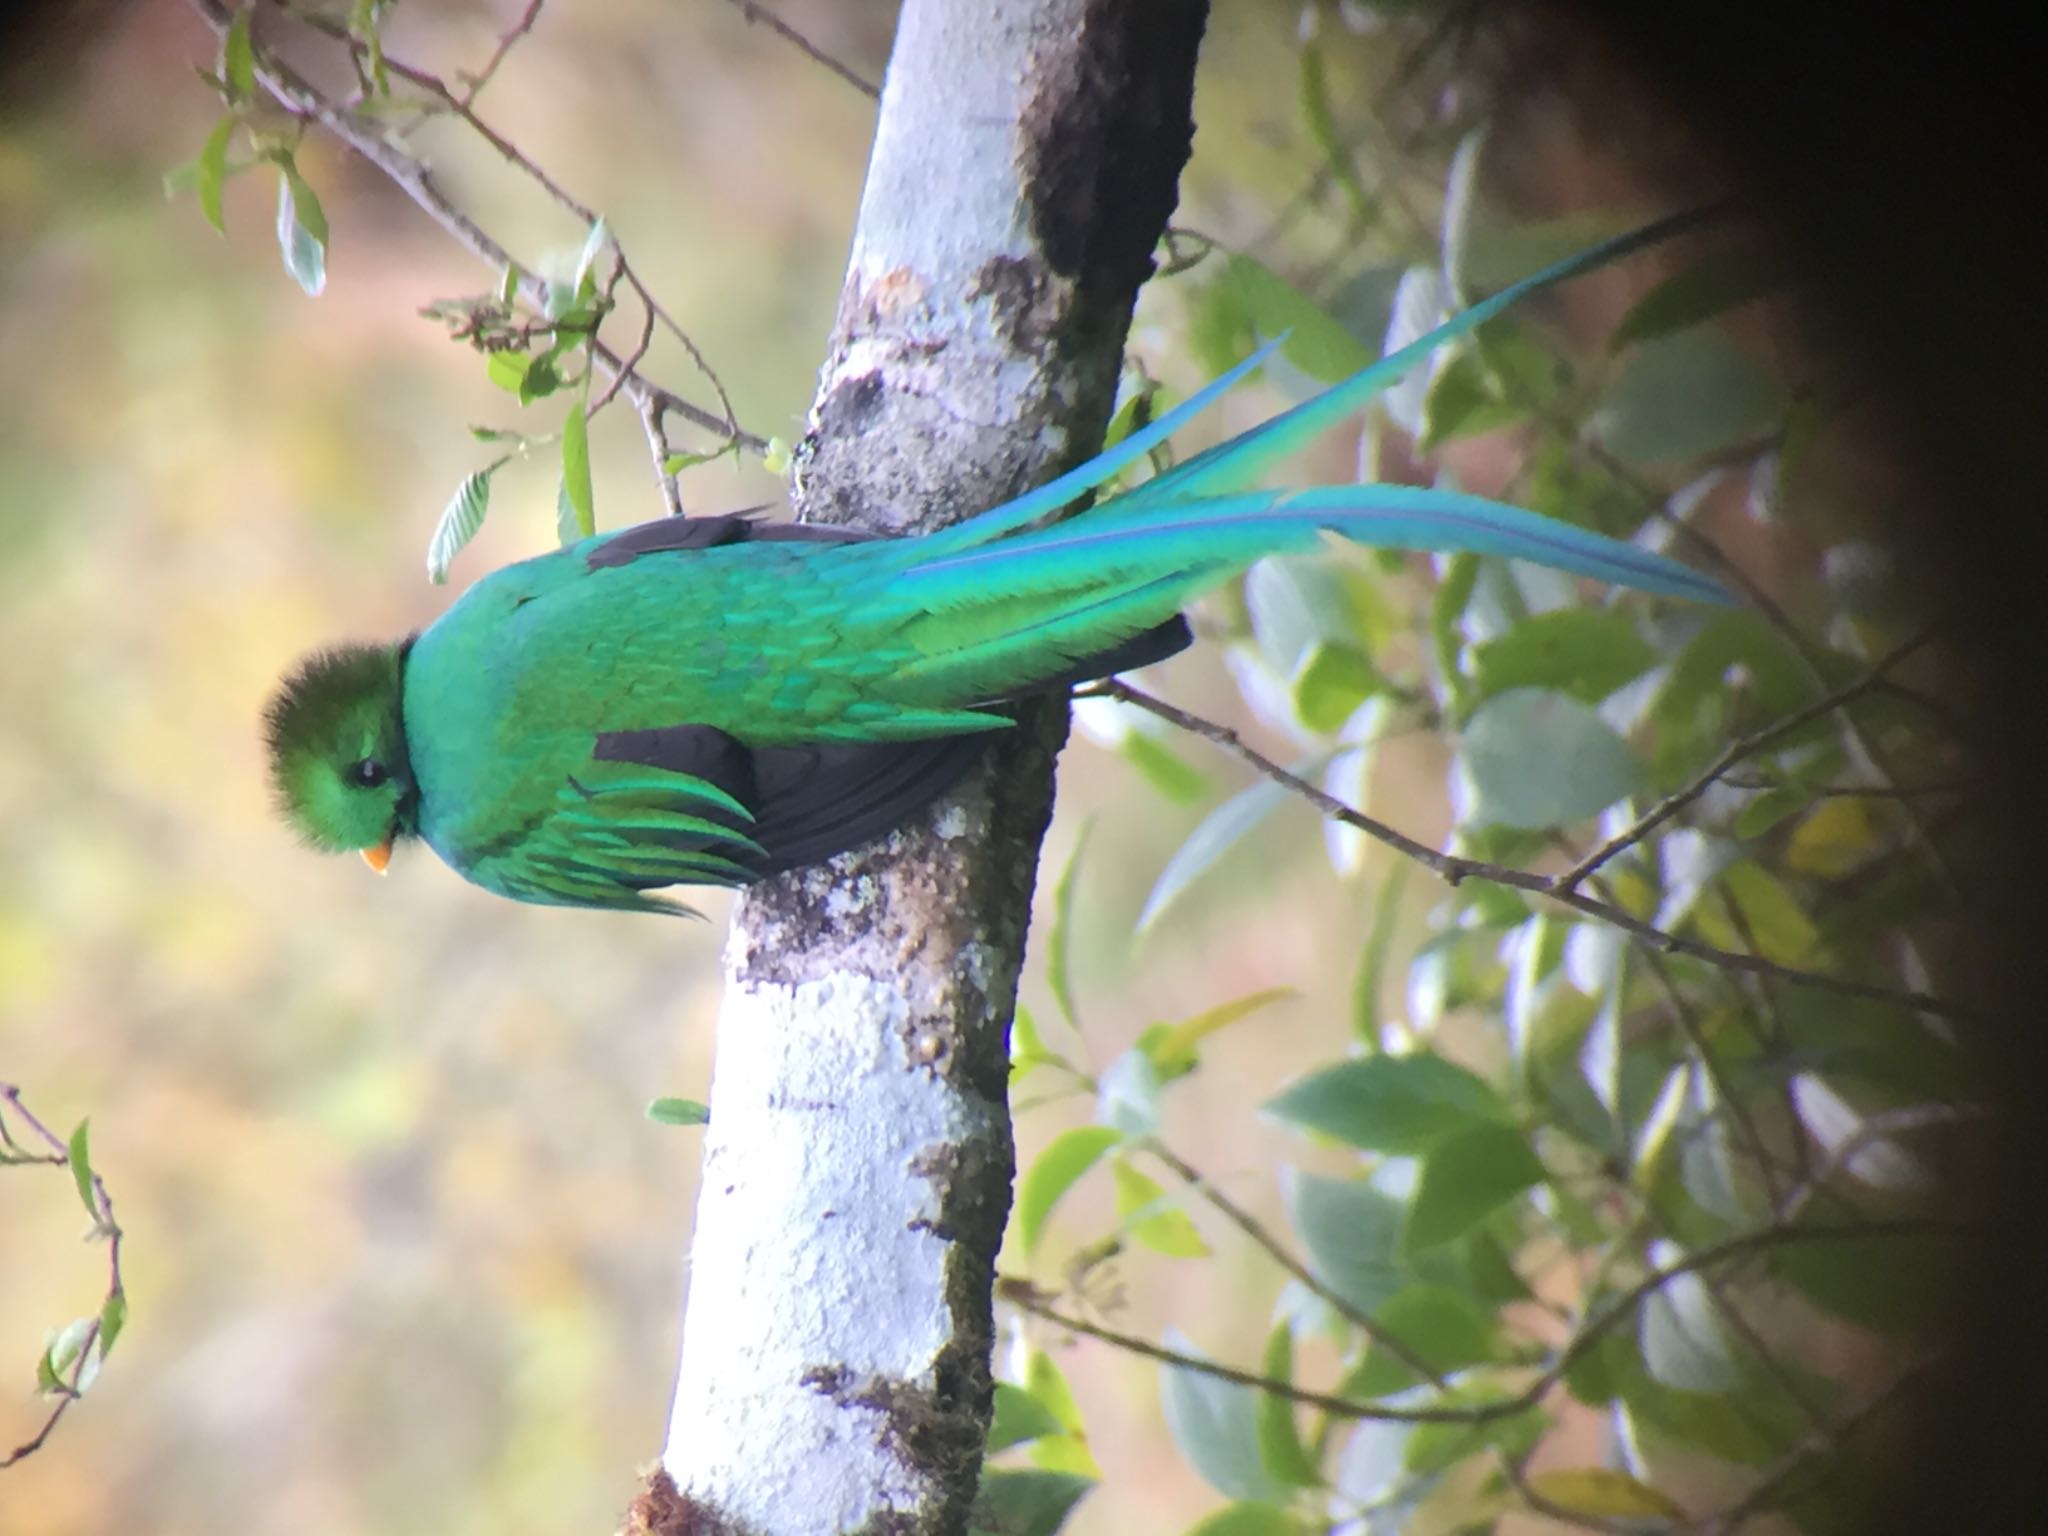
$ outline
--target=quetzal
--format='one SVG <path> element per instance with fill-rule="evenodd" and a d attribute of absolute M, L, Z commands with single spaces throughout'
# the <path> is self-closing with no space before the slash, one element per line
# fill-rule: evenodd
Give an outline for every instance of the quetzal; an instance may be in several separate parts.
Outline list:
<path fill-rule="evenodd" d="M 483 577 L 423 633 L 389 645 L 347 645 L 310 656 L 285 681 L 266 713 L 273 779 L 287 817 L 314 847 L 358 851 L 381 872 L 396 841 L 418 836 L 469 881 L 521 901 L 606 908 L 688 911 L 654 892 L 679 884 L 736 885 L 824 858 L 881 834 L 948 787 L 1007 720 L 1006 703 L 1167 657 L 1190 642 L 1180 607 L 1267 555 L 1313 551 L 1325 533 L 1375 547 L 1501 555 L 1683 599 L 1727 601 L 1718 583 L 1670 559 L 1544 516 L 1463 493 L 1381 484 L 1245 490 L 1254 474 L 1516 299 L 1670 232 L 1668 222 L 1586 251 L 1470 307 L 1430 334 L 1294 408 L 1063 521 L 1050 518 L 1139 459 L 1261 364 L 1271 343 L 1165 416 L 1049 484 L 936 534 L 890 540 L 825 526 L 749 521 L 745 516 L 674 517 L 586 539 Z"/>

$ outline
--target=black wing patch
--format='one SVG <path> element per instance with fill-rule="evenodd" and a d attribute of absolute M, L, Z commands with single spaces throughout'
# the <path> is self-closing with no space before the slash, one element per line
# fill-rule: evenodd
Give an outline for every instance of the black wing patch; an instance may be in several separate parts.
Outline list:
<path fill-rule="evenodd" d="M 978 733 L 907 742 L 847 744 L 837 743 L 751 748 L 714 726 L 685 725 L 599 734 L 594 755 L 600 760 L 632 763 L 687 775 L 711 784 L 753 812 L 753 822 L 735 827 L 763 851 L 756 855 L 735 855 L 758 877 L 814 863 L 885 834 L 952 785 L 980 754 L 986 738 Z"/>
<path fill-rule="evenodd" d="M 657 553 L 701 550 L 743 542 L 796 542 L 841 543 L 864 541 L 880 536 L 858 530 L 827 525 L 753 520 L 750 514 L 765 509 L 756 506 L 742 512 L 703 517 L 671 516 L 630 527 L 604 540 L 586 556 L 586 567 L 592 569 L 626 565 L 644 556 Z"/>

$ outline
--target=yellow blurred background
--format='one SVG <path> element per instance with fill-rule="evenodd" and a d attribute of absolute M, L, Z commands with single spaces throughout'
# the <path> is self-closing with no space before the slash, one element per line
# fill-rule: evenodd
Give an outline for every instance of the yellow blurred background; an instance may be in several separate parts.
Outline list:
<path fill-rule="evenodd" d="M 125 1232 L 131 1322 L 102 1379 L 40 1454 L 0 1476 L 4 1535 L 609 1531 L 666 1425 L 699 1139 L 643 1119 L 653 1095 L 706 1096 L 724 902 L 702 924 L 522 907 L 484 895 L 417 851 L 383 879 L 299 849 L 270 812 L 255 723 L 273 680 L 310 644 L 416 627 L 449 599 L 423 579 L 426 538 L 454 486 L 489 457 L 467 424 L 552 429 L 556 407 L 521 413 L 417 308 L 496 284 L 390 185 L 316 133 L 300 156 L 333 225 L 327 293 L 308 300 L 279 266 L 270 175 L 232 180 L 223 240 L 161 178 L 197 152 L 219 104 L 192 72 L 216 46 L 190 7 L 157 0 L 116 10 L 31 102 L 0 103 L 0 920 L 0 1076 L 63 1132 L 84 1117 Z M 641 271 L 719 371 L 750 430 L 797 437 L 836 297 L 872 121 L 872 103 L 721 3 L 551 4 L 481 101 L 486 117 L 608 219 Z M 1170 1098 L 1167 1138 L 1255 1210 L 1278 1205 L 1271 1168 L 1301 1148 L 1246 1108 L 1346 1039 L 1347 990 L 1377 880 L 1339 882 L 1310 815 L 1292 808 L 1142 942 L 1131 927 L 1149 884 L 1201 811 L 1162 802 L 1125 763 L 1078 737 L 1067 755 L 1040 900 L 1097 809 L 1075 910 L 1077 990 L 1098 1066 L 1146 1025 L 1271 985 L 1301 994 L 1216 1041 L 1206 1070 Z M 1315 167 L 1295 101 L 1294 5 L 1219 5 L 1206 52 L 1181 224 L 1244 242 L 1268 229 Z M 0 1446 L 39 1423 L 33 1368 L 46 1330 L 98 1305 L 101 1260 L 63 1175 L 13 1168 L 0 1175 Z M 1111 1480 L 1074 1520 L 1082 1534 L 1179 1530 L 1216 1503 L 1165 1438 L 1154 1369 L 1047 1337 L 1066 1364 Z M 1148 1258 L 1121 1272 L 1138 1332 L 1173 1322 L 1204 1347 L 1245 1359 L 1283 1277 L 1219 1231 L 1219 1259 L 1195 1266 Z M 571 261 L 583 232 L 459 132 L 429 124 L 415 135 L 454 198 L 526 260 Z M 444 73 L 481 64 L 521 6 L 432 0 L 392 12 L 391 51 Z M 501 474 L 488 527 L 457 562 L 452 587 L 553 542 L 554 472 L 542 463 Z M 638 424 L 615 408 L 593 424 L 601 526 L 659 513 Z M 892 6 L 788 0 L 776 9 L 832 53 L 879 79 Z M 1383 761 L 1377 807 L 1421 837 L 1441 833 L 1442 760 L 1427 740 L 1403 741 Z M 1184 309 L 1170 283 L 1147 298 L 1135 345 L 1181 383 Z M 776 500 L 774 480 L 723 463 L 684 476 L 693 510 Z M 1165 673 L 1175 696 L 1229 718 L 1235 695 L 1211 647 Z M 1024 1116 L 1019 1157 L 1081 1117 L 1079 1104 Z M 695 400 L 711 398 L 673 347 L 657 346 L 651 371 Z M 1190 745 L 1216 800 L 1244 777 Z M 1038 954 L 1025 995 L 1051 1015 Z M 1084 1195 L 1070 1218 L 1077 1233 L 1108 1201 Z M 1233 404 L 1238 426 L 1271 403 Z"/>

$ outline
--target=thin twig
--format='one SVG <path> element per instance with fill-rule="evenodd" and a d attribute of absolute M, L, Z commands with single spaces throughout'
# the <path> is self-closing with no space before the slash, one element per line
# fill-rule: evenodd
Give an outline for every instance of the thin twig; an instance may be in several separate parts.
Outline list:
<path fill-rule="evenodd" d="M 1319 1277 L 1253 1215 L 1234 1202 L 1213 1183 L 1154 1136 L 1142 1145 L 1291 1275 L 1329 1305 L 1373 1343 L 1412 1372 L 1442 1388 L 1444 1378 L 1399 1337 L 1392 1334 L 1347 1297 Z"/>
<path fill-rule="evenodd" d="M 1757 954 L 1735 952 L 1672 934 L 1612 903 L 1576 890 L 1561 889 L 1554 877 L 1457 855 L 1443 853 L 1354 808 L 1260 753 L 1231 729 L 1171 705 L 1114 677 L 1091 685 L 1078 695 L 1111 697 L 1136 706 L 1222 748 L 1331 817 L 1357 829 L 1431 871 L 1452 886 L 1474 877 L 1542 897 L 1634 936 L 1666 954 L 1683 954 L 1725 970 L 1769 977 L 1841 995 L 1901 1005 L 1951 1020 L 1981 1019 L 1979 1011 L 1921 991 L 1861 982 L 1786 965 Z"/>
<path fill-rule="evenodd" d="M 125 1295 L 121 1266 L 122 1230 L 117 1221 L 113 1202 L 102 1177 L 95 1171 L 88 1182 L 94 1198 L 95 1234 L 104 1237 L 108 1245 L 108 1283 L 98 1314 L 91 1320 L 79 1344 L 66 1380 L 58 1382 L 52 1407 L 36 1433 L 0 1458 L 0 1470 L 8 1469 L 40 1450 L 74 1403 L 82 1399 L 84 1374 L 98 1345 L 108 1306 Z M 71 1149 L 22 1102 L 18 1085 L 0 1082 L 0 1109 L 11 1110 L 51 1151 L 51 1155 L 24 1154 L 13 1161 L 70 1166 Z M 5 1129 L 5 1114 L 0 1112 L 0 1138 L 10 1147 L 20 1146 Z"/>
<path fill-rule="evenodd" d="M 880 88 L 838 59 L 811 42 L 803 35 L 753 0 L 729 0 L 743 15 L 749 24 L 762 25 L 872 100 L 879 100 Z"/>
<path fill-rule="evenodd" d="M 390 143 L 379 126 L 327 97 L 289 66 L 265 51 L 257 57 L 257 79 L 287 111 L 320 124 L 396 184 L 460 245 L 493 269 L 519 268 L 519 296 L 536 310 L 545 308 L 545 287 L 508 253 L 503 246 L 441 192 L 424 162 Z M 428 93 L 586 225 L 595 222 L 596 215 L 481 118 L 437 76 L 386 55 L 386 70 Z M 727 401 L 724 420 L 643 377 L 627 372 L 617 352 L 594 336 L 588 341 L 593 358 L 611 376 L 625 375 L 624 391 L 644 413 L 652 403 L 706 431 L 737 439 L 753 452 L 765 451 L 766 440 L 735 426 Z M 305 16 L 305 24 L 349 47 L 353 55 L 367 47 L 342 25 L 320 16 Z M 233 16 L 224 0 L 191 0 L 215 30 L 225 30 Z M 707 372 L 707 376 L 724 403 L 723 387 Z"/>
<path fill-rule="evenodd" d="M 1789 1190 L 1777 1207 L 1777 1219 L 1782 1222 L 1795 1221 L 1838 1174 L 1851 1171 L 1856 1160 L 1874 1146 L 1898 1134 L 1988 1119 L 1990 1112 L 1981 1106 L 1961 1104 L 1920 1104 L 1879 1111 L 1864 1118 L 1857 1130 L 1830 1150 L 1828 1156 L 1800 1184 Z"/>
<path fill-rule="evenodd" d="M 1969 795 L 1978 787 L 1964 781 L 1900 785 L 1833 785 L 1810 788 L 1799 786 L 1800 792 L 1814 799 L 1910 799 Z M 1720 780 L 1727 787 L 1750 791 L 1771 791 L 1786 786 L 1768 779 L 1729 773 Z M 1882 689 L 1883 683 L 1872 684 L 1874 689 Z"/>
<path fill-rule="evenodd" d="M 1731 1536 L 1774 1501 L 1782 1499 L 1787 1485 L 1807 1466 L 1833 1449 L 1912 1388 L 1933 1368 L 1935 1361 L 1929 1357 L 1912 1363 L 1855 1409 L 1793 1445 L 1761 1472 L 1756 1483 L 1742 1496 L 1722 1510 L 1698 1520 L 1689 1529 L 1698 1536 Z"/>
<path fill-rule="evenodd" d="M 512 28 L 501 36 L 494 52 L 481 71 L 469 78 L 469 84 L 461 99 L 461 107 L 465 110 L 472 107 L 477 97 L 493 78 L 514 45 L 529 34 L 537 21 L 544 0 L 530 0 L 525 11 Z"/>
<path fill-rule="evenodd" d="M 1732 741 L 1705 770 L 1554 880 L 1557 891 L 1568 891 L 1703 795 L 1732 767 L 1787 737 L 1813 721 L 1841 709 L 1872 688 L 1879 679 L 1910 654 L 1926 645 L 1933 638 L 1932 630 L 1923 630 L 1894 647 L 1860 676 L 1771 725 Z"/>
<path fill-rule="evenodd" d="M 1461 1406 L 1400 1408 L 1317 1392 L 1160 1345 L 1059 1311 L 1043 1290 L 1025 1279 L 998 1277 L 997 1296 L 1054 1325 L 1147 1358 L 1275 1395 L 1345 1418 L 1410 1423 L 1488 1424 L 1533 1408 L 1606 1333 L 1632 1318 L 1645 1299 L 1680 1276 L 1712 1270 L 1727 1262 L 1781 1246 L 1958 1231 L 1958 1224 L 1931 1219 L 1893 1219 L 1796 1226 L 1775 1224 L 1696 1250 L 1670 1265 L 1651 1272 L 1579 1326 L 1546 1365 L 1521 1391 L 1491 1401 Z"/>

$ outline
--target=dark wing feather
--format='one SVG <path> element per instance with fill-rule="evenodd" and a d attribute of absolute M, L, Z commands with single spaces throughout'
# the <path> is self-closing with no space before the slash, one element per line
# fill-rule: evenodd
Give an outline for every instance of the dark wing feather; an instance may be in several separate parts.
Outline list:
<path fill-rule="evenodd" d="M 953 784 L 982 749 L 982 737 L 956 735 L 906 743 L 820 744 L 750 748 L 722 730 L 701 724 L 600 734 L 594 755 L 597 759 L 655 768 L 712 785 L 749 809 L 754 820 L 734 826 L 761 851 L 738 857 L 753 874 L 764 876 L 819 861 L 886 833 Z"/>
<path fill-rule="evenodd" d="M 589 569 L 623 566 L 652 553 L 702 550 L 742 542 L 794 542 L 839 543 L 858 542 L 880 537 L 860 530 L 825 525 L 753 520 L 748 514 L 762 508 L 752 508 L 742 512 L 702 517 L 672 516 L 637 525 L 608 536 L 584 557 Z"/>

